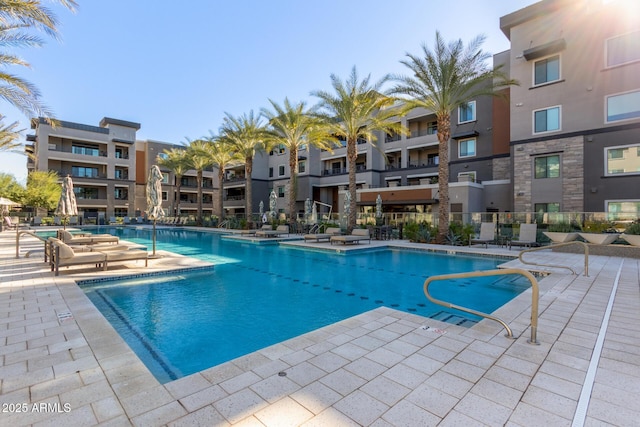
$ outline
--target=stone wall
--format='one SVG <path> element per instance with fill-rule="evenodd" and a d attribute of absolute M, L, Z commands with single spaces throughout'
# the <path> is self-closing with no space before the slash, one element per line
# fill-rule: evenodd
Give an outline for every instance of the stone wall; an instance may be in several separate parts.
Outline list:
<path fill-rule="evenodd" d="M 565 212 L 582 212 L 584 208 L 584 177 L 583 162 L 584 136 L 575 136 L 577 137 L 553 139 L 515 145 L 513 149 L 514 190 L 514 212 L 529 212 L 533 211 L 532 196 L 533 162 L 533 156 L 549 153 L 560 153 L 562 161 L 561 183 L 562 191 L 561 210 Z"/>

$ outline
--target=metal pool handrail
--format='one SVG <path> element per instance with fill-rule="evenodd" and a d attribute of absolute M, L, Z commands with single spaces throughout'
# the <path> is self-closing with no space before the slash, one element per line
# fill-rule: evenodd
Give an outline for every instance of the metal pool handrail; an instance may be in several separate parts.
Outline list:
<path fill-rule="evenodd" d="M 566 242 L 554 244 L 549 246 L 545 246 L 536 248 L 531 248 L 520 251 L 518 258 L 524 264 L 557 268 L 562 268 L 570 270 L 573 274 L 578 275 L 571 267 L 559 265 L 547 264 L 541 264 L 529 261 L 524 261 L 522 257 L 524 253 L 537 251 L 547 249 L 575 244 L 579 244 L 583 246 L 584 250 L 585 257 L 584 264 L 584 276 L 588 278 L 588 270 L 589 262 L 588 264 L 589 249 L 587 244 L 583 242 L 577 241 L 573 241 L 569 242 Z"/>
<path fill-rule="evenodd" d="M 529 280 L 532 286 L 531 328 L 531 337 L 527 342 L 538 345 L 537 338 L 538 309 L 539 293 L 539 289 L 537 280 L 530 271 L 514 268 L 469 272 L 432 276 L 426 279 L 423 289 L 426 297 L 432 302 L 445 307 L 459 310 L 492 320 L 499 322 L 507 331 L 506 337 L 514 338 L 510 327 L 502 320 L 492 315 L 433 298 L 429 293 L 428 288 L 431 283 L 435 281 L 475 277 L 481 277 L 502 275 L 517 274 L 523 276 Z"/>

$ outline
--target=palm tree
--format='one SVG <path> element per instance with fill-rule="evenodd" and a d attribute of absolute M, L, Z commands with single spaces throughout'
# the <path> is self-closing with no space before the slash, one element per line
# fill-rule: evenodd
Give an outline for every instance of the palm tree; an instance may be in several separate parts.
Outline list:
<path fill-rule="evenodd" d="M 509 79 L 499 66 L 491 70 L 487 65 L 491 55 L 482 51 L 481 46 L 486 37 L 480 35 L 465 46 L 461 39 L 446 43 L 437 31 L 435 45 L 432 52 L 425 43 L 422 47 L 424 58 L 410 54 L 401 63 L 408 67 L 414 75 L 393 77 L 398 83 L 391 91 L 396 94 L 408 96 L 406 107 L 408 109 L 423 107 L 435 113 L 437 121 L 437 133 L 439 144 L 439 166 L 438 177 L 439 189 L 438 242 L 443 243 L 449 230 L 449 141 L 451 133 L 451 113 L 455 108 L 481 96 L 502 96 L 495 90 L 517 84 L 517 81 Z"/>
<path fill-rule="evenodd" d="M 283 106 L 278 105 L 275 101 L 269 100 L 273 108 L 273 112 L 262 108 L 262 115 L 268 119 L 271 132 L 268 139 L 272 145 L 281 145 L 289 149 L 289 165 L 291 173 L 289 192 L 289 204 L 288 208 L 290 220 L 294 221 L 296 217 L 296 201 L 298 166 L 298 153 L 301 148 L 307 145 L 330 151 L 337 143 L 337 139 L 327 132 L 326 127 L 323 123 L 313 116 L 312 111 L 305 109 L 306 105 L 303 101 L 293 106 L 286 97 Z"/>
<path fill-rule="evenodd" d="M 216 213 L 221 222 L 224 218 L 224 211 L 223 207 L 224 197 L 224 189 L 223 185 L 224 181 L 224 175 L 227 167 L 238 163 L 242 161 L 242 158 L 235 152 L 233 147 L 228 140 L 222 137 L 216 137 L 212 135 L 208 139 L 208 152 L 213 165 L 218 169 L 218 179 L 219 183 L 218 200 L 218 210 Z"/>
<path fill-rule="evenodd" d="M 43 44 L 42 40 L 36 36 L 23 32 L 27 29 L 34 28 L 43 32 L 57 39 L 58 35 L 57 27 L 59 23 L 51 10 L 43 6 L 40 1 L 18 0 L 6 1 L 2 0 L 0 4 L 0 47 L 16 47 L 39 46 Z M 51 115 L 47 108 L 40 103 L 40 94 L 36 87 L 24 80 L 12 74 L 0 72 L 0 97 L 29 116 L 33 114 L 49 118 Z M 17 65 L 29 67 L 29 63 L 14 55 L 0 52 L 0 67 L 4 68 L 10 65 Z M 73 0 L 58 0 L 58 2 L 73 12 L 78 4 Z"/>
<path fill-rule="evenodd" d="M 157 161 L 158 165 L 166 168 L 173 172 L 175 177 L 176 193 L 176 215 L 180 217 L 181 183 L 182 176 L 189 170 L 192 169 L 191 158 L 187 150 L 179 148 L 173 148 L 170 150 L 164 150 L 165 157 L 158 157 Z"/>
<path fill-rule="evenodd" d="M 355 65 L 348 79 L 344 83 L 335 75 L 331 74 L 331 81 L 335 94 L 324 91 L 316 91 L 311 94 L 321 99 L 318 108 L 322 111 L 319 115 L 333 135 L 345 138 L 347 143 L 347 155 L 349 178 L 350 207 L 347 226 L 350 231 L 356 225 L 356 175 L 357 143 L 358 139 L 364 139 L 373 144 L 377 139 L 376 133 L 405 133 L 406 131 L 397 118 L 398 111 L 390 108 L 394 102 L 392 98 L 385 96 L 381 93 L 381 88 L 388 80 L 390 76 L 385 76 L 376 83 L 370 84 L 370 75 L 359 81 Z"/>
<path fill-rule="evenodd" d="M 17 140 L 19 139 L 21 130 L 15 130 L 19 126 L 18 122 L 14 122 L 6 126 L 3 122 L 5 116 L 0 114 L 0 151 L 8 151 L 17 152 L 17 149 L 23 145 Z"/>
<path fill-rule="evenodd" d="M 249 114 L 244 114 L 239 117 L 235 117 L 226 112 L 220 131 L 221 137 L 230 143 L 233 150 L 243 157 L 245 165 L 246 193 L 245 194 L 245 213 L 249 227 L 251 228 L 253 220 L 252 216 L 253 212 L 252 203 L 252 178 L 253 160 L 257 152 L 266 148 L 267 131 L 259 117 L 255 117 L 252 109 Z"/>
<path fill-rule="evenodd" d="M 199 139 L 200 140 L 190 141 L 187 150 L 191 166 L 196 170 L 197 176 L 198 199 L 197 214 L 197 219 L 196 221 L 198 226 L 202 226 L 203 222 L 203 217 L 202 213 L 203 209 L 202 202 L 202 196 L 203 174 L 204 169 L 212 165 L 212 162 L 208 152 L 208 144 L 205 140 Z"/>

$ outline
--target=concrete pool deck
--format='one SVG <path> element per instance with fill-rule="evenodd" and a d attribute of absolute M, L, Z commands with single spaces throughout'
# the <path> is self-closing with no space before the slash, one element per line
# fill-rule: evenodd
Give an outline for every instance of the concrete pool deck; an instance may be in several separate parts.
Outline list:
<path fill-rule="evenodd" d="M 494 313 L 511 325 L 518 339 L 508 339 L 498 323 L 486 320 L 469 329 L 384 307 L 350 318 L 164 385 L 159 383 L 76 285 L 75 280 L 106 276 L 102 271 L 80 267 L 62 270 L 56 278 L 37 253 L 28 258 L 15 259 L 15 232 L 0 232 L 0 425 L 170 425 L 305 426 L 328 425 L 498 425 L 521 426 L 558 425 L 634 425 L 640 415 L 640 260 L 627 258 L 590 256 L 589 277 L 582 276 L 583 256 L 545 251 L 527 254 L 527 260 L 574 266 L 578 276 L 559 270 L 541 279 L 538 345 L 529 344 L 531 291 L 527 291 Z M 142 262 L 128 262 L 109 269 L 106 277 L 207 266 L 201 261 L 160 251 L 162 258 L 151 260 L 147 269 Z M 397 241 L 374 242 L 344 247 L 312 242 L 307 247 L 352 250 L 367 249 L 382 245 L 426 249 L 431 246 Z M 515 256 L 516 250 L 477 248 L 450 247 L 450 251 Z M 41 242 L 27 236 L 21 240 L 21 252 L 40 249 Z M 517 260 L 505 261 L 507 266 L 522 266 Z"/>

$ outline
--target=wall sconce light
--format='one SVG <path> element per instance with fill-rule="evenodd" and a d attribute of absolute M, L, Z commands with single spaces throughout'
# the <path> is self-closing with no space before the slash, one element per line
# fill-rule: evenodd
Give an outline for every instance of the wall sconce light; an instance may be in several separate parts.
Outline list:
<path fill-rule="evenodd" d="M 597 187 L 591 187 L 591 193 L 597 193 L 598 189 Z"/>
<path fill-rule="evenodd" d="M 520 103 L 516 103 L 515 106 L 518 107 L 522 107 L 524 105 L 521 101 Z"/>
<path fill-rule="evenodd" d="M 519 192 L 518 191 L 517 196 L 524 196 L 525 193 L 523 192 Z"/>
<path fill-rule="evenodd" d="M 524 151 L 524 147 L 522 146 L 518 146 L 517 148 L 516 146 L 516 151 Z"/>

